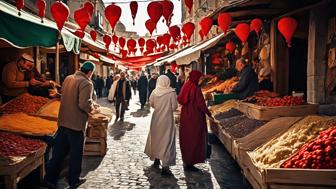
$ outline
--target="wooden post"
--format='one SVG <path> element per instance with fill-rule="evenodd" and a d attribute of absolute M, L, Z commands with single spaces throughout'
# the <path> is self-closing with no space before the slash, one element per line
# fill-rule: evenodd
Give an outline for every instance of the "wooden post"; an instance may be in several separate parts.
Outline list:
<path fill-rule="evenodd" d="M 271 44 L 270 54 L 271 72 L 271 79 L 273 83 L 274 89 L 276 92 L 277 86 L 277 65 L 277 59 L 276 36 L 277 31 L 276 24 L 276 20 L 272 20 L 271 24 L 270 39 L 270 46 Z"/>
<path fill-rule="evenodd" d="M 59 50 L 60 52 L 59 45 L 59 40 L 56 45 L 56 49 L 55 64 L 55 79 L 57 83 L 60 83 L 59 66 L 59 52 L 60 54 Z"/>

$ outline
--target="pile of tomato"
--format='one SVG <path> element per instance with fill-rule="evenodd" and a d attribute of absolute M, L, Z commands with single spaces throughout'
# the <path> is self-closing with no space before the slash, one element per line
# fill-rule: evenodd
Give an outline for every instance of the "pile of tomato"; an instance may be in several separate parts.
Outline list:
<path fill-rule="evenodd" d="M 266 98 L 259 98 L 257 99 L 257 103 L 258 105 L 271 107 L 278 106 L 292 106 L 301 105 L 305 104 L 305 100 L 300 96 L 284 96 L 284 97 Z"/>
<path fill-rule="evenodd" d="M 26 156 L 46 145 L 42 142 L 43 141 L 32 139 L 28 139 L 23 137 L 8 133 L 0 132 L 0 156 L 4 157 L 13 156 Z"/>
<path fill-rule="evenodd" d="M 322 169 L 336 169 L 336 125 L 320 133 L 318 137 L 301 148 L 296 155 L 291 158 L 281 165 L 282 168 L 299 168 Z"/>

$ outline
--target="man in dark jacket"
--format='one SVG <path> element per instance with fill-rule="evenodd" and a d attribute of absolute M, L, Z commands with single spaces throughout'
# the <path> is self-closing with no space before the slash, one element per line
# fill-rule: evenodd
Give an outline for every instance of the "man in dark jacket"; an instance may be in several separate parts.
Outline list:
<path fill-rule="evenodd" d="M 170 86 L 174 89 L 176 90 L 177 88 L 177 78 L 174 73 L 172 73 L 170 69 L 168 69 L 166 74 L 165 75 L 169 77 L 170 81 Z"/>
<path fill-rule="evenodd" d="M 146 103 L 147 99 L 147 94 L 148 80 L 144 73 L 142 71 L 142 73 L 138 81 L 139 98 L 140 98 L 141 109 L 143 109 Z"/>
<path fill-rule="evenodd" d="M 155 89 L 158 76 L 158 74 L 154 73 L 153 72 L 151 79 L 149 80 L 148 87 L 148 98 L 149 98 L 153 90 Z"/>
<path fill-rule="evenodd" d="M 238 84 L 232 88 L 232 92 L 237 93 L 239 93 L 239 99 L 244 99 L 247 97 L 254 95 L 254 94 L 258 89 L 258 79 L 257 75 L 249 64 L 248 66 L 246 62 L 242 57 L 241 59 L 237 60 L 236 64 L 236 68 L 239 73 L 240 73 L 239 80 Z"/>
<path fill-rule="evenodd" d="M 109 91 L 112 85 L 113 81 L 112 75 L 111 75 L 107 77 L 106 82 L 107 96 L 108 96 Z"/>
<path fill-rule="evenodd" d="M 97 93 L 98 98 L 101 98 L 102 96 L 102 92 L 104 85 L 104 81 L 102 77 L 102 76 L 97 75 L 96 79 L 96 83 Z"/>
<path fill-rule="evenodd" d="M 124 114 L 127 107 L 127 102 L 130 100 L 131 96 L 131 91 L 130 82 L 126 79 L 125 72 L 121 72 L 119 82 L 118 80 L 115 93 L 115 97 L 116 101 L 115 103 L 116 111 L 116 121 L 119 119 L 120 116 L 120 121 L 123 122 L 124 120 Z M 121 111 L 120 108 L 120 103 L 121 105 Z"/>

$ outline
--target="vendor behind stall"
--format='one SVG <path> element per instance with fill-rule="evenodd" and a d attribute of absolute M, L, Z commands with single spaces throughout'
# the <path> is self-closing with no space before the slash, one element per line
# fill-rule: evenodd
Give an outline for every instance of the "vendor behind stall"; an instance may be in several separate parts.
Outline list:
<path fill-rule="evenodd" d="M 236 68 L 239 73 L 240 73 L 239 77 L 239 81 L 237 85 L 232 87 L 232 92 L 240 94 L 239 95 L 239 99 L 245 99 L 246 97 L 254 95 L 254 94 L 258 89 L 258 79 L 257 75 L 254 71 L 250 65 L 249 66 L 245 60 L 246 59 L 241 58 L 236 61 Z"/>

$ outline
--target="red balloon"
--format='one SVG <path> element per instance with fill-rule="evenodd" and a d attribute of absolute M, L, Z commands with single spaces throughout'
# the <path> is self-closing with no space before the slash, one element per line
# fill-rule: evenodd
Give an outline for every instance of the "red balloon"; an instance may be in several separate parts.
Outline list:
<path fill-rule="evenodd" d="M 94 42 L 95 40 L 96 42 L 97 32 L 95 30 L 91 30 L 90 33 L 90 35 Z"/>
<path fill-rule="evenodd" d="M 127 47 L 129 51 L 129 52 L 133 52 L 136 46 L 136 41 L 133 39 L 129 39 L 127 42 Z"/>
<path fill-rule="evenodd" d="M 84 38 L 85 34 L 85 32 L 83 30 L 79 29 L 77 29 L 74 33 L 76 36 L 82 39 Z"/>
<path fill-rule="evenodd" d="M 161 3 L 159 2 L 152 2 L 148 4 L 147 10 L 148 14 L 151 20 L 154 22 L 156 28 L 157 21 L 158 22 L 161 17 L 163 13 L 163 8 Z"/>
<path fill-rule="evenodd" d="M 224 33 L 225 35 L 227 31 L 232 22 L 232 18 L 230 14 L 228 13 L 220 13 L 218 17 L 218 24 L 221 29 Z"/>
<path fill-rule="evenodd" d="M 104 43 L 105 41 L 105 46 L 108 51 L 111 41 L 111 37 L 108 35 L 104 35 L 103 38 Z"/>
<path fill-rule="evenodd" d="M 193 4 L 193 0 L 184 0 L 185 4 L 188 8 L 189 15 L 191 12 Z"/>
<path fill-rule="evenodd" d="M 105 9 L 105 16 L 108 21 L 109 21 L 110 25 L 112 28 L 112 32 L 114 32 L 114 29 L 116 24 L 119 20 L 121 15 L 121 8 L 119 6 L 112 4 L 110 5 L 108 5 Z"/>
<path fill-rule="evenodd" d="M 226 43 L 226 49 L 231 53 L 233 53 L 236 48 L 236 46 L 233 42 L 229 41 L 230 42 Z"/>
<path fill-rule="evenodd" d="M 43 19 L 45 16 L 45 12 L 46 4 L 45 0 L 37 0 L 37 6 L 39 10 L 39 17 L 41 18 L 41 22 L 43 23 Z"/>
<path fill-rule="evenodd" d="M 135 19 L 137 12 L 138 8 L 138 4 L 137 1 L 134 1 L 130 2 L 130 7 L 131 13 L 133 20 L 133 25 L 135 25 Z"/>
<path fill-rule="evenodd" d="M 163 43 L 163 36 L 158 36 L 156 40 L 158 45 L 159 45 L 160 48 Z"/>
<path fill-rule="evenodd" d="M 67 5 L 60 1 L 56 1 L 58 2 L 53 3 L 51 7 L 51 12 L 54 19 L 57 25 L 59 31 L 62 30 L 63 27 L 66 20 L 68 20 L 68 18 L 70 13 L 69 9 Z"/>
<path fill-rule="evenodd" d="M 143 47 L 145 44 L 145 39 L 141 37 L 141 38 L 138 39 L 138 43 L 140 47 Z"/>
<path fill-rule="evenodd" d="M 174 8 L 174 4 L 169 0 L 164 0 L 166 1 L 162 1 L 160 2 L 163 8 L 163 16 L 166 21 L 166 25 L 169 27 L 171 23 L 171 18 Z"/>
<path fill-rule="evenodd" d="M 16 0 L 16 6 L 19 11 L 18 15 L 21 15 L 20 11 L 24 8 L 24 0 Z"/>
<path fill-rule="evenodd" d="M 182 32 L 186 35 L 187 38 L 190 42 L 190 39 L 193 34 L 195 29 L 195 25 L 191 22 L 187 22 L 189 23 L 185 23 L 182 28 Z"/>
<path fill-rule="evenodd" d="M 168 48 L 170 44 L 171 37 L 172 36 L 168 34 L 164 34 L 163 37 L 163 45 L 164 43 L 167 48 Z"/>
<path fill-rule="evenodd" d="M 213 24 L 213 22 L 211 18 L 210 17 L 206 17 L 204 18 L 200 21 L 200 25 L 202 29 L 203 35 L 206 36 L 207 36 L 207 35 L 209 32 Z"/>
<path fill-rule="evenodd" d="M 156 24 L 150 19 L 148 19 L 145 23 L 145 25 L 150 34 L 151 36 L 152 34 L 152 33 L 154 30 L 156 26 Z"/>
<path fill-rule="evenodd" d="M 149 51 L 153 51 L 153 50 L 155 46 L 155 41 L 152 39 L 148 39 L 146 42 L 146 50 Z"/>
<path fill-rule="evenodd" d="M 115 46 L 116 46 L 116 45 L 118 42 L 119 38 L 115 35 L 113 35 L 112 38 L 112 40 Z"/>
<path fill-rule="evenodd" d="M 176 25 L 169 27 L 169 32 L 174 41 L 178 41 L 178 38 L 181 34 L 180 33 L 180 28 Z"/>
<path fill-rule="evenodd" d="M 74 13 L 74 18 L 76 22 L 79 26 L 82 31 L 85 31 L 86 26 L 89 24 L 91 17 L 90 19 L 90 14 L 88 12 L 85 8 L 81 8 L 77 10 Z"/>
<path fill-rule="evenodd" d="M 241 40 L 242 43 L 245 43 L 247 40 L 249 35 L 250 29 L 249 25 L 245 23 L 240 23 L 242 24 L 238 24 L 235 29 L 235 33 L 237 37 Z"/>
<path fill-rule="evenodd" d="M 202 41 L 204 39 L 204 35 L 202 30 L 203 29 L 199 30 L 199 34 L 201 38 Z"/>
<path fill-rule="evenodd" d="M 84 4 L 84 8 L 87 10 L 90 15 L 90 18 L 93 14 L 94 10 L 94 5 L 90 2 L 89 1 Z"/>
<path fill-rule="evenodd" d="M 255 19 L 253 19 L 250 24 L 251 31 L 252 30 L 254 30 L 255 31 L 257 35 L 259 35 L 259 31 L 260 32 L 263 25 L 263 21 L 261 19 L 257 18 Z"/>
<path fill-rule="evenodd" d="M 125 38 L 121 37 L 119 39 L 119 46 L 123 49 L 125 45 L 126 41 Z"/>
<path fill-rule="evenodd" d="M 278 28 L 280 32 L 285 38 L 289 48 L 290 46 L 291 48 L 291 39 L 297 27 L 297 22 L 294 18 L 288 17 L 283 17 L 285 18 L 281 18 L 278 23 Z"/>

